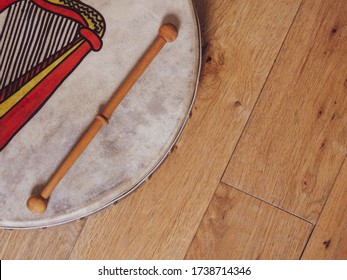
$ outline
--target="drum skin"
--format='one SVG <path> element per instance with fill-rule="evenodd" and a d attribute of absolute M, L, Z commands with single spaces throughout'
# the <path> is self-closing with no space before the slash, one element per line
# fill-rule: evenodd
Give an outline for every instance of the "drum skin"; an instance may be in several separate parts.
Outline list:
<path fill-rule="evenodd" d="M 105 19 L 106 25 L 102 49 L 98 52 L 90 53 L 61 85 L 41 109 L 15 136 L 0 154 L 0 228 L 24 229 L 48 227 L 65 223 L 88 216 L 104 208 L 129 194 L 148 178 L 158 167 L 169 153 L 184 128 L 195 99 L 201 60 L 200 29 L 193 5 L 190 0 L 116 0 L 84 0 L 83 2 L 100 12 Z M 60 183 L 50 198 L 47 211 L 40 216 L 33 215 L 26 207 L 26 201 L 30 195 L 39 193 L 52 174 L 98 113 L 156 37 L 159 27 L 164 22 L 172 22 L 179 27 L 179 36 L 174 43 L 168 43 L 114 113 L 108 126 L 104 127 Z M 0 16 L 0 28 L 4 21 Z"/>

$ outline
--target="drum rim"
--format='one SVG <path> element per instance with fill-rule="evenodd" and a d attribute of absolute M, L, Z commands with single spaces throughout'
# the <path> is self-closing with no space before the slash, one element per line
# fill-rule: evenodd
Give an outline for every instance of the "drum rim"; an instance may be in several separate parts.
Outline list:
<path fill-rule="evenodd" d="M 150 176 L 153 175 L 168 157 L 179 139 L 182 133 L 186 126 L 191 114 L 194 105 L 196 100 L 200 77 L 202 64 L 202 40 L 201 27 L 195 3 L 191 0 L 189 0 L 192 6 L 195 17 L 195 19 L 198 35 L 198 44 L 199 48 L 198 53 L 198 58 L 197 73 L 195 83 L 194 90 L 190 106 L 180 128 L 177 133 L 174 139 L 167 150 L 164 154 L 158 161 L 154 167 L 148 172 L 135 184 L 130 188 L 110 201 L 95 209 L 90 211 L 83 216 L 67 219 L 63 221 L 58 221 L 54 223 L 48 225 L 18 226 L 4 226 L 0 225 L 0 229 L 7 230 L 23 230 L 44 229 L 67 224 L 73 222 L 80 221 L 105 209 L 128 196 L 148 181 Z"/>

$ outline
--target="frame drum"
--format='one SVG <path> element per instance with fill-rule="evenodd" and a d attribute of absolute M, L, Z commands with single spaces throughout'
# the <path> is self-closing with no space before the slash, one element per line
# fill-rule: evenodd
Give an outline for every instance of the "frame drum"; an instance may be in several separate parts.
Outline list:
<path fill-rule="evenodd" d="M 102 48 L 96 52 L 91 51 L 62 79 L 49 97 L 12 138 L 0 153 L 0 228 L 24 229 L 48 227 L 65 223 L 88 216 L 124 197 L 134 190 L 154 172 L 169 153 L 177 140 L 188 118 L 194 102 L 200 70 L 201 53 L 199 24 L 191 0 L 82 0 L 83 3 L 91 7 L 101 15 L 105 23 L 105 29 L 102 35 Z M 102 105 L 106 103 L 156 37 L 158 29 L 163 22 L 171 22 L 179 27 L 179 36 L 175 42 L 167 44 L 114 113 L 109 125 L 104 127 L 52 193 L 46 212 L 40 216 L 33 215 L 26 207 L 27 198 L 34 193 L 38 193 L 92 121 Z M 0 15 L 0 32 L 4 33 L 6 20 L 9 13 L 5 8 Z M 80 3 L 73 0 L 46 0 L 51 2 Z M 79 42 L 77 32 L 74 38 Z M 23 2 L 32 0 L 19 0 Z"/>

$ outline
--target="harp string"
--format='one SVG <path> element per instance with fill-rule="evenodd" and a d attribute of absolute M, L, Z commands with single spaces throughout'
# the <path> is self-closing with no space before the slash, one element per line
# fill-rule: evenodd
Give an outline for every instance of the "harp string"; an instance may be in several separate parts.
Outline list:
<path fill-rule="evenodd" d="M 71 44 L 80 38 L 78 31 L 80 27 L 80 23 L 60 15 L 54 14 L 45 10 L 28 0 L 23 0 L 15 3 L 8 8 L 6 18 L 0 36 L 0 103 L 5 99 L 15 92 L 23 85 L 22 82 L 26 82 L 34 77 L 37 73 L 36 68 L 40 65 L 46 65 L 52 61 L 52 57 L 57 58 L 61 52 L 66 51 Z M 5 87 L 7 92 L 3 92 Z"/>
<path fill-rule="evenodd" d="M 30 8 L 29 16 L 31 20 L 30 21 L 25 31 L 26 35 L 26 39 L 23 45 L 26 46 L 31 46 L 33 43 L 35 31 L 38 28 L 39 20 L 37 17 L 34 17 L 38 10 L 36 6 L 32 5 Z M 17 70 L 15 77 L 19 77 L 23 75 L 26 71 L 25 70 L 27 66 L 27 61 L 26 56 L 29 54 L 25 51 L 26 49 L 24 48 L 20 48 L 22 49 L 21 53 L 20 60 L 23 63 L 18 63 Z M 17 80 L 14 86 L 15 90 L 19 90 L 20 84 L 19 80 Z"/>
<path fill-rule="evenodd" d="M 7 15 L 6 23 L 8 23 L 3 27 L 6 29 L 5 36 L 1 38 L 3 39 L 2 46 L 1 51 L 2 49 L 2 56 L 0 62 L 0 68 L 1 66 L 0 72 L 1 78 L 0 76 L 1 88 L 3 88 L 5 84 L 5 77 L 6 63 L 10 55 L 9 53 L 10 51 L 11 40 L 13 39 L 14 32 L 12 31 L 16 28 L 16 24 L 20 24 L 12 19 L 16 17 L 19 11 L 18 9 L 15 9 L 15 6 L 11 6 Z M 18 3 L 15 4 L 18 5 Z"/>
<path fill-rule="evenodd" d="M 39 14 L 37 15 L 39 20 L 39 24 L 38 28 L 35 33 L 35 38 L 33 43 L 31 47 L 29 46 L 27 50 L 28 51 L 27 56 L 28 60 L 28 64 L 26 68 L 25 69 L 29 70 L 33 68 L 34 67 L 36 62 L 37 54 L 40 50 L 40 43 L 45 33 L 45 28 L 47 25 L 48 20 L 49 22 L 49 15 L 42 10 L 41 10 Z"/>
<path fill-rule="evenodd" d="M 24 1 L 22 1 L 17 4 L 19 4 L 17 9 L 19 10 L 18 13 L 19 20 L 15 21 L 17 22 L 16 27 L 13 31 L 14 32 L 13 36 L 13 40 L 11 40 L 10 50 L 9 54 L 10 54 L 7 58 L 7 60 L 5 66 L 5 73 L 4 75 L 5 79 L 5 83 L 6 85 L 10 83 L 11 81 L 11 74 L 15 65 L 14 64 L 10 62 L 15 61 L 16 61 L 16 57 L 18 54 L 19 48 L 17 47 L 20 40 L 23 35 L 24 34 L 20 31 L 22 30 L 25 23 L 25 22 L 22 17 L 26 17 L 28 13 L 28 2 Z"/>
<path fill-rule="evenodd" d="M 57 17 L 53 16 L 52 20 L 52 24 L 53 28 L 51 28 L 48 32 L 47 38 L 45 41 L 44 46 L 44 50 L 41 54 L 40 61 L 43 61 L 44 59 L 49 57 L 52 53 L 56 45 L 58 39 L 58 43 L 60 38 L 58 30 L 62 20 L 62 17 Z"/>
<path fill-rule="evenodd" d="M 13 12 L 13 9 L 9 8 L 7 12 L 5 21 L 4 22 L 4 28 L 2 29 L 0 41 L 0 89 L 3 88 L 4 79 L 3 78 L 4 72 L 3 67 L 4 69 L 4 59 L 6 52 L 6 41 L 8 44 L 8 40 L 6 40 L 8 37 L 10 33 L 10 29 L 9 24 L 10 19 Z M 0 92 L 0 102 L 2 99 L 2 95 Z"/>
<path fill-rule="evenodd" d="M 25 53 L 24 48 L 17 48 L 19 52 L 15 55 L 15 59 L 13 63 L 11 63 L 13 66 L 12 74 L 11 75 L 10 82 L 13 81 L 22 74 L 23 68 L 22 64 L 20 62 L 24 60 Z M 20 41 L 23 45 L 24 46 L 28 45 L 28 41 L 32 28 L 33 21 L 31 20 L 27 20 L 29 21 L 23 21 L 23 26 L 21 32 L 23 37 Z M 30 19 L 32 18 L 33 12 L 34 7 L 31 5 L 32 6 L 26 8 L 28 12 L 26 16 Z M 16 89 L 16 85 L 15 83 L 12 87 L 12 88 Z"/>

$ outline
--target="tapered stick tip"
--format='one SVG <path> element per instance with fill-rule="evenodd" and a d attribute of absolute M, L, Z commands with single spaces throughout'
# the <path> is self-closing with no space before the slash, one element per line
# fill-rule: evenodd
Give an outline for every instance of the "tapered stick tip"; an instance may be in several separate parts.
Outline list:
<path fill-rule="evenodd" d="M 27 201 L 27 207 L 32 213 L 37 215 L 41 214 L 45 212 L 47 208 L 47 200 L 40 196 L 31 196 Z"/>
<path fill-rule="evenodd" d="M 176 26 L 172 24 L 165 24 L 161 26 L 159 30 L 159 36 L 165 40 L 166 42 L 170 42 L 174 41 L 177 37 L 178 35 L 178 31 Z"/>

